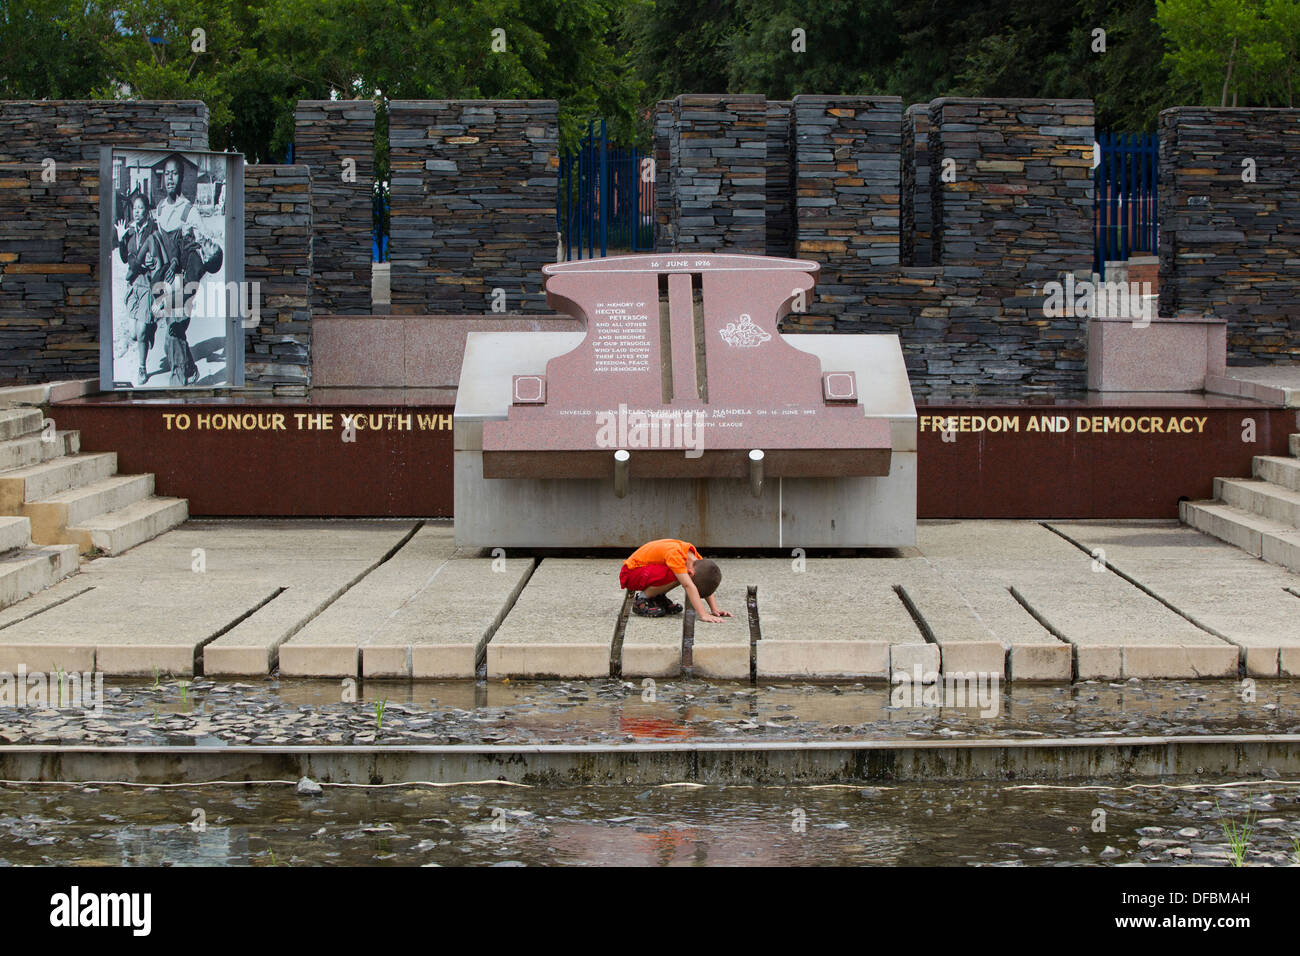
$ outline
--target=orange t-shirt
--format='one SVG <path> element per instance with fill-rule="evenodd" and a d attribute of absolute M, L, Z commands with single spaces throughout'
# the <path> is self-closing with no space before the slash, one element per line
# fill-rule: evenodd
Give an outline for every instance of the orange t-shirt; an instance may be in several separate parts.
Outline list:
<path fill-rule="evenodd" d="M 688 552 L 694 554 L 698 560 L 701 556 L 693 544 L 675 539 L 660 539 L 643 544 L 624 563 L 630 569 L 657 564 L 665 565 L 674 573 L 687 573 L 686 559 Z"/>

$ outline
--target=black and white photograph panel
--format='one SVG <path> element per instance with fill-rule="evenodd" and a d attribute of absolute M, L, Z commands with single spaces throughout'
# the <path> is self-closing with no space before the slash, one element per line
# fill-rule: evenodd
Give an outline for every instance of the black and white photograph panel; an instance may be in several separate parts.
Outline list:
<path fill-rule="evenodd" d="M 112 157 L 112 233 L 103 238 L 111 247 L 111 380 L 116 388 L 157 389 L 222 386 L 231 382 L 227 341 L 230 314 L 238 307 L 238 291 L 228 279 L 227 188 L 232 157 L 226 154 L 114 149 Z"/>

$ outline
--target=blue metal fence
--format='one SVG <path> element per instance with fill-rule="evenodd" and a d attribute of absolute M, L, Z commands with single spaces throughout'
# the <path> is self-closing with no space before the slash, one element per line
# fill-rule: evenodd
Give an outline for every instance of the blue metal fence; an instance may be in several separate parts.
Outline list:
<path fill-rule="evenodd" d="M 1105 262 L 1125 260 L 1135 253 L 1155 255 L 1158 248 L 1157 214 L 1158 140 L 1154 133 L 1116 134 L 1099 133 L 1100 161 L 1094 172 L 1095 186 L 1095 237 L 1094 270 L 1104 278 Z"/>
<path fill-rule="evenodd" d="M 373 221 L 372 234 L 372 262 L 387 262 L 390 258 L 389 244 L 390 222 L 390 193 L 388 184 L 375 182 L 372 198 Z"/>
<path fill-rule="evenodd" d="M 609 145 L 605 122 L 602 118 L 598 130 L 592 121 L 577 150 L 560 155 L 557 188 L 557 224 L 566 260 L 606 256 L 611 249 L 634 252 L 652 249 L 654 239 L 654 186 L 648 154 L 637 149 Z"/>

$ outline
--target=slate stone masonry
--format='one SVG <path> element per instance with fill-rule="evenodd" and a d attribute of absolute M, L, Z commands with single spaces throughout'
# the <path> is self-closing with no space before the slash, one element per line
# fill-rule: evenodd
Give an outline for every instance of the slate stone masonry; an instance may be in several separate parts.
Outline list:
<path fill-rule="evenodd" d="M 1163 314 L 1208 312 L 1228 321 L 1228 359 L 1230 365 L 1288 364 L 1300 362 L 1300 109 L 1181 108 L 1162 111 L 1159 118 L 1160 152 L 1159 183 L 1160 306 Z M 1253 183 L 1242 178 L 1253 169 Z"/>
<path fill-rule="evenodd" d="M 929 141 L 929 113 L 927 104 L 916 104 L 905 110 L 902 140 L 902 182 L 900 248 L 900 262 L 907 266 L 929 266 L 933 264 L 933 246 Z"/>
<path fill-rule="evenodd" d="M 40 163 L 49 158 L 60 164 L 98 165 L 100 146 L 151 147 L 204 151 L 209 148 L 208 126 L 209 110 L 202 101 L 0 101 L 0 165 Z"/>
<path fill-rule="evenodd" d="M 823 264 L 816 288 L 816 312 L 835 316 L 859 312 L 861 276 L 897 267 L 899 259 L 899 204 L 900 190 L 901 100 L 896 97 L 858 97 L 796 96 L 793 103 L 796 257 L 815 260 Z"/>
<path fill-rule="evenodd" d="M 55 182 L 43 183 L 41 165 L 0 166 L 0 316 L 0 384 L 23 383 L 98 376 L 99 353 L 99 165 L 60 165 Z M 311 220 L 309 178 L 305 166 L 245 166 L 245 279 L 260 284 L 260 325 L 246 332 L 246 393 L 303 394 L 310 375 L 310 325 L 307 302 L 311 257 Z"/>
<path fill-rule="evenodd" d="M 391 182 L 391 307 L 393 314 L 492 313 L 497 289 L 503 290 L 505 313 L 549 312 L 542 287 L 541 267 L 555 261 L 558 124 L 558 104 L 552 100 L 394 101 L 389 106 Z"/>
<path fill-rule="evenodd" d="M 763 240 L 766 254 L 806 257 L 822 264 L 815 295 L 806 312 L 786 317 L 786 330 L 892 332 L 901 336 L 915 390 L 967 392 L 994 387 L 1081 389 L 1085 386 L 1085 318 L 1044 315 L 1042 285 L 1071 271 L 1088 276 L 1092 258 L 1092 182 L 1090 167 L 1094 107 L 1090 101 L 942 99 L 910 109 L 906 124 L 900 99 L 888 97 L 797 96 L 789 106 L 789 136 L 781 137 L 782 104 L 755 97 L 685 96 L 658 104 L 654 120 L 657 186 L 658 251 L 727 250 L 742 242 L 750 252 L 758 237 L 737 228 L 738 212 L 758 223 L 758 198 L 748 177 L 759 154 L 759 116 L 763 121 Z M 780 222 L 787 213 L 794 225 L 793 248 L 787 251 Z M 942 158 L 955 160 L 955 181 L 941 181 Z"/>
<path fill-rule="evenodd" d="M 99 165 L 59 165 L 54 183 L 43 182 L 41 164 L 0 165 L 0 383 L 24 383 L 97 376 L 99 359 L 99 220 L 98 195 Z"/>
<path fill-rule="evenodd" d="M 671 100 L 667 140 L 669 168 L 664 195 L 656 197 L 657 219 L 673 224 L 671 236 L 660 238 L 656 250 L 683 252 L 722 252 L 763 254 L 768 241 L 765 221 L 767 169 L 768 109 L 763 95 L 708 95 L 688 94 Z M 656 109 L 656 130 L 665 125 L 663 109 Z M 656 135 L 656 156 L 663 141 Z"/>
<path fill-rule="evenodd" d="M 371 100 L 299 101 L 295 113 L 294 162 L 307 166 L 311 172 L 314 231 L 314 255 L 311 306 L 314 311 L 335 314 L 371 314 L 371 297 L 375 107 Z"/>
<path fill-rule="evenodd" d="M 277 395 L 305 394 L 311 374 L 311 314 L 309 303 L 313 263 L 313 204 L 310 171 L 305 165 L 247 165 L 244 171 L 245 268 L 246 280 L 260 282 L 260 323 L 245 333 L 245 356 L 246 390 L 270 390 Z"/>

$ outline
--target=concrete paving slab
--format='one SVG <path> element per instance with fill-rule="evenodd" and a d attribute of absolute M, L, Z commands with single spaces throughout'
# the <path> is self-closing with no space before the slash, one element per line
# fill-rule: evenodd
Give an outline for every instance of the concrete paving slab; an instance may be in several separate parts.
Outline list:
<path fill-rule="evenodd" d="M 450 527 L 426 524 L 391 557 L 367 572 L 279 647 L 280 675 L 291 677 L 348 677 L 360 674 L 361 648 L 380 632 L 390 617 L 433 581 L 455 550 Z"/>
<path fill-rule="evenodd" d="M 730 611 L 733 618 L 721 624 L 695 623 L 692 653 L 693 670 L 696 675 L 716 679 L 748 680 L 750 675 L 751 654 L 747 599 L 749 582 L 743 568 L 736 566 L 737 562 L 721 558 L 719 564 L 724 576 L 715 597 L 720 609 Z"/>
<path fill-rule="evenodd" d="M 1300 574 L 1263 562 L 1209 535 L 1172 522 L 1053 523 L 1054 528 L 1090 549 L 1099 549 L 1107 563 L 1180 612 L 1242 650 L 1248 677 L 1280 677 L 1281 653 L 1286 647 L 1300 652 L 1300 599 L 1287 588 L 1300 589 Z"/>
<path fill-rule="evenodd" d="M 402 604 L 392 611 L 362 648 L 362 671 L 364 677 L 461 678 L 474 678 L 478 660 L 486 644 L 502 622 L 530 578 L 536 563 L 532 558 L 483 558 L 455 556 L 448 560 Z"/>
<path fill-rule="evenodd" d="M 96 667 L 109 674 L 193 674 L 195 653 L 209 641 L 216 644 L 242 626 L 244 635 L 261 630 L 261 674 L 265 674 L 269 651 L 311 609 L 386 553 L 411 530 L 412 523 L 361 521 L 192 521 L 122 555 L 88 561 L 74 578 L 0 612 L 0 660 L 37 662 L 79 647 L 81 660 L 92 654 Z M 257 617 L 272 607 L 271 628 Z"/>
<path fill-rule="evenodd" d="M 1169 676 L 1197 677 L 1217 668 L 1228 655 L 1223 640 L 1199 628 L 1108 569 L 1089 555 L 1038 523 L 1008 522 L 963 522 L 936 529 L 936 535 L 922 534 L 923 551 L 947 573 L 957 574 L 964 583 L 974 576 L 1010 592 L 1039 626 L 1073 645 L 1076 675 L 1081 679 L 1139 676 L 1165 670 Z M 1149 646 L 1151 652 L 1132 656 L 1132 675 L 1125 673 L 1124 648 Z M 1191 654 L 1180 649 L 1187 647 L 1217 649 Z M 1167 664 L 1152 663 L 1160 657 L 1170 658 Z M 972 601 L 979 607 L 978 595 Z"/>
<path fill-rule="evenodd" d="M 887 679 L 890 665 L 891 644 L 925 644 L 925 639 L 894 588 L 905 562 L 887 557 L 856 559 L 808 558 L 801 565 L 785 559 L 725 562 L 723 575 L 736 575 L 757 586 L 757 601 L 761 636 L 756 649 L 757 675 L 765 677 L 862 677 Z"/>
<path fill-rule="evenodd" d="M 621 672 L 624 677 L 671 677 L 681 673 L 682 648 L 684 624 L 690 605 L 679 587 L 668 594 L 671 600 L 683 606 L 683 611 L 678 614 L 660 618 L 639 617 L 630 613 L 625 627 L 621 658 Z M 697 635 L 707 628 L 717 630 L 711 626 L 696 621 L 694 631 Z"/>
<path fill-rule="evenodd" d="M 611 646 L 624 595 L 618 584 L 619 561 L 607 559 L 546 558 L 541 562 L 487 647 L 487 677 L 599 677 L 609 675 Z"/>

